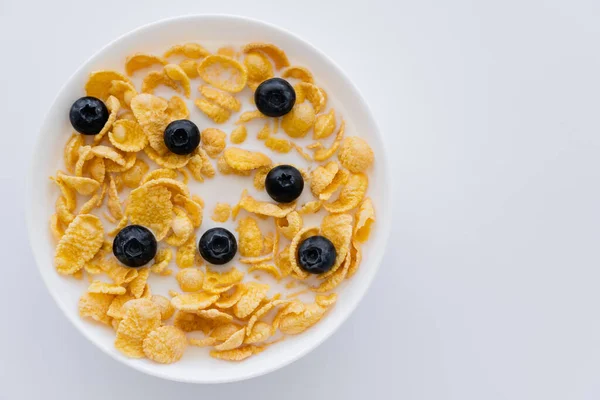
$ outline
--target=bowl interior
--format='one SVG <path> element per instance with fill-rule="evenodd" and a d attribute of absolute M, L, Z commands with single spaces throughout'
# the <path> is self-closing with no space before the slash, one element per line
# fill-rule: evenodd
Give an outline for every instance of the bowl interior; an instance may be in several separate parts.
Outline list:
<path fill-rule="evenodd" d="M 112 357 L 143 372 L 171 380 L 204 383 L 228 382 L 257 376 L 281 367 L 309 352 L 334 332 L 358 304 L 373 278 L 382 256 L 390 225 L 389 193 L 389 173 L 382 138 L 367 106 L 355 87 L 337 66 L 315 48 L 289 33 L 268 24 L 244 18 L 224 16 L 188 16 L 157 22 L 134 31 L 111 43 L 86 62 L 69 80 L 59 93 L 41 127 L 31 167 L 28 218 L 31 245 L 40 271 L 49 290 L 70 321 L 90 340 Z M 378 219 L 369 241 L 363 248 L 363 261 L 356 275 L 338 288 L 338 303 L 321 322 L 301 335 L 290 337 L 260 354 L 240 363 L 230 363 L 209 358 L 206 349 L 189 348 L 180 362 L 166 366 L 147 361 L 125 358 L 113 346 L 114 332 L 105 326 L 81 319 L 78 314 L 77 302 L 87 285 L 87 280 L 77 281 L 58 275 L 53 266 L 55 244 L 48 228 L 48 221 L 53 212 L 58 189 L 47 179 L 59 169 L 64 169 L 62 158 L 63 147 L 72 131 L 68 118 L 68 111 L 73 101 L 84 94 L 83 88 L 90 71 L 102 69 L 114 69 L 122 71 L 126 56 L 136 52 L 160 54 L 172 45 L 195 40 L 213 51 L 223 44 L 238 45 L 252 41 L 273 42 L 286 51 L 293 65 L 305 65 L 314 73 L 316 83 L 324 88 L 329 96 L 329 103 L 346 122 L 346 135 L 358 135 L 366 138 L 376 154 L 375 165 L 370 173 L 369 194 L 375 205 Z M 203 197 L 206 203 L 204 221 L 197 233 L 198 238 L 204 230 L 219 225 L 209 218 L 217 201 L 235 204 L 243 188 L 247 188 L 262 199 L 267 200 L 266 195 L 254 193 L 251 178 L 232 177 L 222 180 L 218 177 L 203 183 L 190 184 L 191 191 Z M 201 129 L 214 125 L 193 107 L 193 99 L 199 97 L 195 84 L 192 89 L 192 98 L 187 101 L 191 116 Z M 177 288 L 173 277 L 151 281 L 153 293 L 167 296 L 167 288 Z M 254 139 L 261 123 L 249 125 L 248 140 L 242 147 L 265 151 L 265 146 Z M 281 155 L 270 153 L 275 162 L 289 162 L 302 164 L 303 160 L 296 154 Z M 238 116 L 234 115 L 230 123 L 218 127 L 230 133 Z M 135 80 L 138 88 L 142 72 L 138 72 Z M 229 222 L 225 226 L 233 230 L 236 224 Z"/>

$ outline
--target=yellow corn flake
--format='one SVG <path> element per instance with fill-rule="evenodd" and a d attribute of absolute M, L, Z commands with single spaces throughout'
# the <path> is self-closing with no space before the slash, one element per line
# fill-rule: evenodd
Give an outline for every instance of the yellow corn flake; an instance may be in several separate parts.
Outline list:
<path fill-rule="evenodd" d="M 271 159 L 263 153 L 250 151 L 234 147 L 230 147 L 224 150 L 224 160 L 229 166 L 235 170 L 242 171 L 249 171 L 272 164 Z"/>
<path fill-rule="evenodd" d="M 190 159 L 186 166 L 192 175 L 194 179 L 200 182 L 204 182 L 204 178 L 202 174 L 202 168 L 203 164 L 202 157 L 198 154 L 194 154 Z"/>
<path fill-rule="evenodd" d="M 270 166 L 265 166 L 267 167 L 262 167 L 256 170 L 253 181 L 254 187 L 258 190 L 264 190 L 265 188 L 265 182 L 267 174 L 269 173 L 272 167 Z"/>
<path fill-rule="evenodd" d="M 338 157 L 342 165 L 353 173 L 365 172 L 373 163 L 374 159 L 374 155 L 373 151 L 367 142 L 362 138 L 355 136 L 351 136 L 345 138 L 341 145 Z"/>
<path fill-rule="evenodd" d="M 79 212 L 79 214 L 88 214 L 96 208 L 98 207 L 98 203 L 100 196 L 100 194 L 96 193 L 87 201 L 82 206 Z M 109 222 L 114 222 L 109 219 L 114 219 L 112 217 L 108 216 Z"/>
<path fill-rule="evenodd" d="M 341 186 L 346 184 L 350 176 L 350 172 L 345 169 L 339 169 L 335 175 L 332 181 L 320 192 L 318 196 L 321 201 L 328 201 L 331 197 Z"/>
<path fill-rule="evenodd" d="M 247 136 L 247 129 L 245 125 L 242 125 L 237 127 L 232 131 L 230 135 L 230 139 L 233 144 L 240 144 L 244 142 L 246 140 Z"/>
<path fill-rule="evenodd" d="M 124 165 L 120 165 L 114 162 L 109 159 L 105 159 L 104 162 L 106 172 L 123 172 L 128 170 L 133 167 L 137 158 L 137 154 L 132 152 L 133 153 L 129 153 L 121 152 L 119 149 L 115 151 L 122 156 L 125 161 Z M 117 186 L 120 192 L 122 188 L 122 182 L 117 182 Z M 116 175 L 116 179 L 120 179 L 120 175 Z"/>
<path fill-rule="evenodd" d="M 275 265 L 262 263 L 260 264 L 255 264 L 250 266 L 248 270 L 248 272 L 259 271 L 263 271 L 271 275 L 278 281 L 282 278 L 280 271 L 279 271 Z"/>
<path fill-rule="evenodd" d="M 351 174 L 346 183 L 341 190 L 337 200 L 331 203 L 325 203 L 324 205 L 325 209 L 331 213 L 343 213 L 351 210 L 357 207 L 364 198 L 368 185 L 368 177 L 363 173 L 359 173 L 357 174 Z"/>
<path fill-rule="evenodd" d="M 339 166 L 337 162 L 332 161 L 325 165 L 319 166 L 311 173 L 310 185 L 311 191 L 313 195 L 317 196 L 327 188 L 331 183 L 339 170 Z"/>
<path fill-rule="evenodd" d="M 220 351 L 213 350 L 209 353 L 211 357 L 228 361 L 241 361 L 251 356 L 259 353 L 265 349 L 258 346 L 250 345 L 245 346 L 230 350 Z"/>
<path fill-rule="evenodd" d="M 226 292 L 221 293 L 219 299 L 213 304 L 217 307 L 221 309 L 225 309 L 233 307 L 240 299 L 244 294 L 246 289 L 244 284 L 237 284 Z"/>
<path fill-rule="evenodd" d="M 255 119 L 260 119 L 267 118 L 267 116 L 266 116 L 256 109 L 255 111 L 247 111 L 241 114 L 236 124 L 240 124 L 245 123 L 251 121 Z"/>
<path fill-rule="evenodd" d="M 157 273 L 162 273 L 168 266 L 172 258 L 172 252 L 170 248 L 166 248 L 158 251 L 155 257 L 154 264 L 150 267 L 152 272 Z"/>
<path fill-rule="evenodd" d="M 233 307 L 233 312 L 236 317 L 242 319 L 248 316 L 259 306 L 261 302 L 266 296 L 270 288 L 268 284 L 262 284 L 255 282 L 248 282 L 245 286 L 245 292 L 237 303 Z"/>
<path fill-rule="evenodd" d="M 221 202 L 217 203 L 213 212 L 211 219 L 216 222 L 225 222 L 229 219 L 231 212 L 231 207 L 229 204 L 225 203 L 219 203 Z"/>
<path fill-rule="evenodd" d="M 88 317 L 107 325 L 110 325 L 111 317 L 106 314 L 114 297 L 114 295 L 98 293 L 92 293 L 86 292 L 80 299 L 78 305 L 80 317 Z"/>
<path fill-rule="evenodd" d="M 265 141 L 265 146 L 274 151 L 281 153 L 288 153 L 293 147 L 292 143 L 288 140 L 274 137 L 268 137 Z"/>
<path fill-rule="evenodd" d="M 335 113 L 334 109 L 330 109 L 329 113 L 318 115 L 315 122 L 314 128 L 313 139 L 318 140 L 328 138 L 332 134 L 335 129 L 336 123 L 335 117 Z"/>
<path fill-rule="evenodd" d="M 336 261 L 331 269 L 327 272 L 320 275 L 321 278 L 325 278 L 334 273 L 339 267 L 346 257 L 349 251 L 351 243 L 353 227 L 352 223 L 353 217 L 348 214 L 331 214 L 324 217 L 321 223 L 321 234 L 332 242 L 336 250 Z"/>
<path fill-rule="evenodd" d="M 130 79 L 118 72 L 110 70 L 103 70 L 99 71 L 95 71 L 91 73 L 85 86 L 86 95 L 98 98 L 104 101 L 108 98 L 112 81 L 123 81 L 132 84 Z"/>
<path fill-rule="evenodd" d="M 70 212 L 75 210 L 77 204 L 76 191 L 71 187 L 67 185 L 60 179 L 56 179 L 51 177 L 50 179 L 58 185 L 62 195 L 59 199 L 62 198 L 64 202 L 64 206 L 66 210 Z M 58 200 L 57 202 L 57 210 L 58 208 Z"/>
<path fill-rule="evenodd" d="M 214 271 L 207 267 L 203 283 L 203 290 L 212 293 L 219 294 L 227 291 L 243 280 L 244 273 L 235 268 L 233 268 L 227 272 L 221 273 Z"/>
<path fill-rule="evenodd" d="M 201 290 L 204 276 L 203 272 L 199 269 L 193 268 L 186 268 L 179 271 L 176 275 L 176 279 L 182 291 L 187 292 L 195 292 Z"/>
<path fill-rule="evenodd" d="M 261 215 L 274 217 L 277 218 L 284 218 L 288 214 L 293 211 L 295 207 L 295 203 L 277 204 L 259 201 L 255 199 L 249 195 L 245 195 L 240 201 L 239 205 L 243 209 L 249 212 Z"/>
<path fill-rule="evenodd" d="M 77 161 L 75 167 L 75 176 L 83 176 L 83 169 L 86 162 L 94 158 L 94 154 L 92 152 L 92 146 L 81 146 L 78 150 L 78 156 Z"/>
<path fill-rule="evenodd" d="M 90 214 L 80 214 L 71 222 L 60 240 L 56 249 L 55 260 L 55 265 L 58 272 L 62 274 L 72 274 L 83 268 L 84 264 L 91 260 L 100 249 L 102 245 L 104 233 L 102 224 L 99 218 Z"/>
<path fill-rule="evenodd" d="M 288 68 L 282 72 L 282 78 L 293 78 L 298 79 L 304 82 L 310 83 L 314 83 L 314 79 L 312 74 L 307 68 L 300 66 L 293 66 Z"/>
<path fill-rule="evenodd" d="M 347 254 L 341 268 L 339 268 L 335 271 L 331 270 L 326 279 L 318 286 L 311 289 L 315 292 L 319 292 L 320 293 L 329 291 L 334 289 L 346 278 L 349 268 L 351 261 L 349 254 Z"/>
<path fill-rule="evenodd" d="M 288 67 L 290 64 L 286 54 L 282 49 L 274 45 L 269 43 L 258 42 L 254 42 L 248 44 L 244 46 L 242 50 L 244 53 L 248 53 L 257 51 L 261 52 L 265 54 L 272 60 L 274 64 L 276 69 L 280 69 L 284 67 Z"/>
<path fill-rule="evenodd" d="M 193 200 L 187 197 L 180 194 L 176 194 L 174 198 L 174 203 L 184 208 L 194 228 L 200 227 L 203 217 L 203 209 L 201 205 Z"/>
<path fill-rule="evenodd" d="M 248 51 L 244 60 L 244 66 L 246 67 L 248 74 L 248 81 L 256 85 L 274 76 L 273 72 L 273 68 L 271 63 L 267 57 L 263 53 L 256 51 Z"/>
<path fill-rule="evenodd" d="M 281 305 L 287 305 L 292 301 L 288 300 L 271 300 L 256 310 L 252 316 L 248 321 L 246 333 L 249 337 L 252 333 L 254 326 L 260 318 L 274 308 Z"/>
<path fill-rule="evenodd" d="M 166 60 L 160 57 L 149 54 L 143 53 L 136 53 L 127 57 L 125 64 L 125 68 L 126 72 L 129 76 L 133 75 L 136 71 L 147 68 L 153 65 L 160 65 L 162 66 L 167 64 Z"/>
<path fill-rule="evenodd" d="M 138 273 L 136 277 L 129 283 L 128 290 L 135 298 L 139 298 L 144 297 L 144 293 L 147 287 L 147 280 L 149 276 L 150 270 L 149 268 L 143 268 L 141 269 L 137 269 Z"/>
<path fill-rule="evenodd" d="M 151 295 L 151 301 L 157 305 L 161 313 L 161 320 L 165 321 L 170 318 L 174 314 L 175 310 L 170 301 L 170 300 L 163 296 L 159 295 Z"/>
<path fill-rule="evenodd" d="M 84 174 L 90 176 L 99 183 L 103 183 L 106 175 L 106 168 L 104 158 L 94 157 L 89 162 L 84 165 Z"/>
<path fill-rule="evenodd" d="M 205 337 L 201 339 L 194 338 L 190 338 L 188 339 L 188 343 L 193 346 L 200 347 L 205 347 L 214 346 L 214 345 L 219 343 L 220 342 L 216 339 L 211 337 Z"/>
<path fill-rule="evenodd" d="M 270 232 L 265 235 L 264 234 L 263 243 L 263 247 L 262 254 L 266 254 L 271 253 L 274 249 L 274 244 L 275 244 L 274 240 L 274 236 L 273 232 Z"/>
<path fill-rule="evenodd" d="M 271 260 L 275 257 L 274 256 L 273 254 L 267 254 L 269 255 L 264 255 L 259 257 L 249 258 L 240 258 L 240 263 L 250 265 L 263 263 Z"/>
<path fill-rule="evenodd" d="M 126 288 L 116 284 L 113 284 L 100 281 L 93 281 L 88 288 L 88 292 L 93 293 L 99 293 L 117 295 L 122 295 L 126 293 Z"/>
<path fill-rule="evenodd" d="M 61 239 L 64 234 L 64 227 L 60 220 L 59 221 L 58 217 L 56 213 L 51 215 L 50 222 L 50 229 L 53 235 L 53 237 L 57 242 Z"/>
<path fill-rule="evenodd" d="M 207 116 L 212 119 L 215 123 L 219 124 L 223 123 L 227 121 L 231 115 L 231 112 L 215 103 L 203 98 L 195 100 L 195 105 Z"/>
<path fill-rule="evenodd" d="M 303 138 L 313 126 L 316 120 L 314 107 L 309 103 L 299 103 L 297 102 L 289 113 L 283 116 L 281 122 L 281 126 L 288 135 L 293 138 Z"/>
<path fill-rule="evenodd" d="M 306 279 L 309 275 L 299 267 L 296 256 L 298 247 L 302 241 L 310 236 L 317 234 L 319 231 L 319 229 L 315 227 L 306 227 L 308 228 L 301 229 L 292 240 L 290 244 L 289 249 L 287 252 L 289 255 L 289 266 L 292 272 L 300 279 Z"/>
<path fill-rule="evenodd" d="M 108 93 L 118 99 L 121 106 L 125 108 L 129 109 L 132 98 L 137 95 L 137 91 L 134 86 L 130 83 L 125 81 L 116 80 L 112 81 L 112 82 Z M 134 115 L 128 113 L 122 115 L 117 118 L 120 120 L 130 118 Z"/>
<path fill-rule="evenodd" d="M 120 107 L 120 101 L 115 97 L 111 95 L 106 101 L 106 106 L 109 112 L 110 112 L 109 117 L 105 124 L 101 130 L 98 134 L 94 135 L 94 143 L 96 144 L 100 142 L 103 138 L 110 130 L 113 124 L 116 120 Z"/>
<path fill-rule="evenodd" d="M 241 107 L 240 101 L 230 94 L 226 92 L 220 91 L 209 86 L 205 85 L 201 85 L 198 89 L 203 96 L 214 103 L 227 110 L 236 111 L 240 111 Z"/>
<path fill-rule="evenodd" d="M 125 267 L 119 263 L 116 259 L 112 258 L 104 262 L 99 265 L 102 270 L 112 279 L 115 284 L 122 285 L 129 283 L 135 279 L 138 275 L 138 271 L 134 269 Z"/>
<path fill-rule="evenodd" d="M 112 175 L 111 175 L 109 180 L 108 199 L 107 203 L 108 209 L 111 215 L 116 219 L 120 219 L 124 216 L 122 208 L 115 181 Z"/>
<path fill-rule="evenodd" d="M 292 335 L 301 333 L 316 324 L 324 315 L 327 310 L 327 308 L 322 307 L 317 304 L 309 304 L 304 306 L 303 312 L 296 314 L 289 314 L 280 319 L 279 328 L 284 334 Z"/>
<path fill-rule="evenodd" d="M 212 332 L 210 333 L 210 337 L 219 342 L 223 342 L 227 340 L 243 327 L 233 322 L 228 322 L 223 324 L 216 326 Z"/>
<path fill-rule="evenodd" d="M 345 121 L 342 121 L 339 129 L 335 139 L 331 147 L 329 148 L 317 148 L 313 156 L 314 160 L 319 162 L 324 161 L 328 159 L 337 151 L 344 136 L 345 126 Z"/>
<path fill-rule="evenodd" d="M 185 211 L 179 207 L 175 207 L 173 210 L 176 216 L 173 218 L 171 227 L 173 232 L 171 235 L 166 238 L 166 243 L 173 246 L 180 246 L 187 242 L 193 233 L 194 227 L 191 220 Z"/>
<path fill-rule="evenodd" d="M 57 180 L 61 181 L 68 187 L 74 190 L 78 193 L 82 195 L 90 195 L 97 191 L 100 187 L 100 183 L 93 179 L 84 177 L 70 176 L 63 173 L 59 171 L 57 175 Z"/>
<path fill-rule="evenodd" d="M 214 324 L 222 324 L 230 322 L 234 319 L 232 316 L 226 313 L 216 309 L 209 309 L 205 310 L 200 310 L 195 313 L 201 318 L 209 321 Z"/>
<path fill-rule="evenodd" d="M 101 158 L 107 159 L 120 166 L 126 165 L 126 161 L 122 153 L 119 151 L 109 147 L 101 145 L 91 147 L 91 153 L 95 156 Z"/>
<path fill-rule="evenodd" d="M 271 132 L 270 123 L 268 122 L 266 123 L 265 123 L 263 127 L 257 134 L 257 139 L 261 140 L 265 140 L 266 139 L 270 136 Z"/>
<path fill-rule="evenodd" d="M 114 123 L 112 129 L 109 133 L 108 137 L 112 145 L 118 149 L 127 152 L 136 152 L 142 150 L 148 143 L 148 139 L 147 137 L 137 122 L 126 120 L 119 120 Z"/>
<path fill-rule="evenodd" d="M 322 307 L 329 307 L 335 304 L 338 296 L 337 293 L 332 293 L 328 295 L 316 295 L 315 298 L 315 303 Z"/>
<path fill-rule="evenodd" d="M 219 89 L 235 93 L 239 92 L 246 86 L 247 78 L 247 71 L 240 63 L 233 59 L 222 55 L 210 55 L 203 59 L 198 68 L 199 76 L 206 82 Z"/>
<path fill-rule="evenodd" d="M 301 82 L 294 86 L 296 94 L 296 103 L 303 103 L 305 99 L 309 101 L 312 105 L 316 114 L 320 113 L 325 106 L 327 99 L 324 95 L 324 92 L 320 88 L 315 85 L 311 83 L 305 82 Z"/>
<path fill-rule="evenodd" d="M 234 333 L 221 344 L 215 346 L 215 350 L 219 351 L 223 351 L 235 349 L 239 347 L 243 344 L 247 328 L 243 327 Z"/>
<path fill-rule="evenodd" d="M 206 49 L 199 44 L 195 43 L 184 43 L 186 44 L 175 45 L 170 48 L 164 53 L 164 57 L 167 58 L 177 55 L 182 55 L 188 58 L 196 59 L 205 57 L 211 54 Z"/>
<path fill-rule="evenodd" d="M 258 321 L 254 326 L 252 330 L 244 341 L 245 344 L 253 344 L 263 342 L 269 338 L 272 334 L 271 326 L 267 323 L 260 321 Z"/>
<path fill-rule="evenodd" d="M 76 216 L 67 208 L 66 201 L 64 196 L 60 196 L 56 202 L 55 208 L 58 221 L 66 226 L 68 226 L 73 220 Z"/>
<path fill-rule="evenodd" d="M 143 344 L 144 339 L 154 330 L 160 326 L 161 320 L 161 316 L 159 308 L 151 300 L 145 299 L 136 299 L 128 302 L 125 306 L 127 310 L 124 317 L 118 326 L 115 343 L 115 347 L 124 354 L 129 357 L 136 358 L 140 358 L 144 357 Z"/>
<path fill-rule="evenodd" d="M 185 102 L 181 97 L 174 95 L 169 99 L 168 104 L 166 111 L 168 116 L 171 121 L 183 119 L 188 119 L 190 114 L 190 113 Z"/>
<path fill-rule="evenodd" d="M 173 323 L 175 327 L 180 329 L 185 332 L 201 331 L 207 334 L 210 332 L 213 327 L 213 323 L 209 320 L 199 316 L 193 313 L 189 313 L 181 311 L 178 311 L 175 315 Z"/>
<path fill-rule="evenodd" d="M 125 213 L 133 224 L 138 224 L 146 227 L 152 230 L 158 240 L 162 240 L 166 235 L 171 226 L 173 215 L 173 206 L 171 202 L 171 192 L 165 187 L 157 185 L 153 186 L 144 185 L 134 190 L 130 193 L 129 200 Z"/>
<path fill-rule="evenodd" d="M 168 64 L 164 66 L 164 71 L 167 76 L 171 79 L 179 83 L 183 89 L 185 96 L 189 98 L 191 94 L 191 83 L 190 79 L 186 73 L 179 65 L 175 64 Z"/>
<path fill-rule="evenodd" d="M 353 236 L 356 241 L 360 243 L 363 243 L 367 241 L 370 234 L 372 224 L 375 222 L 375 213 L 373 205 L 371 199 L 367 197 L 361 204 L 357 212 L 356 217 L 356 223 L 354 228 L 354 232 Z"/>
<path fill-rule="evenodd" d="M 153 94 L 155 90 L 158 86 L 165 86 L 179 93 L 183 93 L 181 88 L 176 81 L 170 78 L 165 71 L 153 71 L 148 73 L 145 77 L 142 82 L 142 93 L 149 94 Z"/>
<path fill-rule="evenodd" d="M 312 161 L 312 159 L 311 155 L 305 152 L 302 147 L 295 143 L 292 143 L 292 146 L 296 151 L 299 155 L 307 161 Z"/>
<path fill-rule="evenodd" d="M 219 295 L 202 292 L 198 293 L 189 293 L 181 294 L 173 298 L 171 302 L 175 309 L 187 312 L 194 312 L 205 309 L 211 306 L 219 297 Z"/>
<path fill-rule="evenodd" d="M 193 266 L 195 261 L 196 245 L 196 240 L 195 235 L 192 235 L 188 241 L 181 246 L 177 248 L 176 257 L 176 263 L 179 268 L 189 268 Z"/>
<path fill-rule="evenodd" d="M 149 158 L 157 164 L 163 168 L 174 169 L 184 168 L 192 157 L 190 154 L 186 155 L 180 155 L 170 152 L 162 156 L 159 155 L 155 150 L 150 147 L 146 147 L 144 151 Z"/>
<path fill-rule="evenodd" d="M 226 133 L 216 128 L 208 128 L 203 130 L 201 134 L 202 150 L 203 148 L 210 158 L 215 158 L 225 149 L 226 145 Z"/>
<path fill-rule="evenodd" d="M 117 120 L 128 120 L 137 122 L 134 115 L 131 111 L 128 111 L 124 112 L 118 116 Z M 128 108 L 130 106 L 130 102 L 133 97 L 135 97 L 136 94 L 131 96 L 131 100 L 130 98 L 129 101 L 128 105 L 127 103 Z"/>
<path fill-rule="evenodd" d="M 124 185 L 130 188 L 135 188 L 139 186 L 144 176 L 148 171 L 149 167 L 146 162 L 140 159 L 136 159 L 134 165 L 129 169 L 121 174 L 122 179 Z"/>
<path fill-rule="evenodd" d="M 79 157 L 79 148 L 84 145 L 84 140 L 83 135 L 77 133 L 73 133 L 71 137 L 67 142 L 64 149 L 64 162 L 66 167 L 69 172 L 74 172 L 75 166 Z"/>
<path fill-rule="evenodd" d="M 179 65 L 185 72 L 190 79 L 193 79 L 198 77 L 198 62 L 192 59 L 186 59 L 179 63 Z"/>
<path fill-rule="evenodd" d="M 216 53 L 216 54 L 232 58 L 236 58 L 237 56 L 236 52 L 234 48 L 230 46 L 226 46 L 219 48 Z"/>
<path fill-rule="evenodd" d="M 181 359 L 182 356 L 187 345 L 187 339 L 184 333 L 179 329 L 173 326 L 163 326 L 151 331 L 143 341 L 143 351 L 147 358 L 159 363 L 166 364 L 173 363 Z"/>
<path fill-rule="evenodd" d="M 131 101 L 131 108 L 134 115 L 139 124 L 149 141 L 150 146 L 160 155 L 167 153 L 168 149 L 164 143 L 164 130 L 170 122 L 169 117 L 166 111 L 169 103 L 165 100 L 151 94 L 143 93 L 134 97 Z"/>
<path fill-rule="evenodd" d="M 161 168 L 163 169 L 157 169 L 150 172 L 144 177 L 140 183 L 142 185 L 152 180 L 155 180 L 161 178 L 176 179 L 178 175 L 177 176 L 177 172 L 171 169 L 165 168 Z"/>
<path fill-rule="evenodd" d="M 124 305 L 129 301 L 134 299 L 133 295 L 127 294 L 123 294 L 121 295 L 115 296 L 110 305 L 106 313 L 109 316 L 116 319 L 120 319 L 124 318 L 126 309 L 125 311 Z"/>
<path fill-rule="evenodd" d="M 347 273 L 346 278 L 347 279 L 351 278 L 356 272 L 362 260 L 362 251 L 359 243 L 353 240 L 352 245 L 350 249 L 350 254 L 351 262 Z"/>
<path fill-rule="evenodd" d="M 303 220 L 300 214 L 296 211 L 292 211 L 284 218 L 280 218 L 276 219 L 276 226 L 283 236 L 290 240 L 292 240 L 298 232 L 299 232 L 303 225 Z"/>
<path fill-rule="evenodd" d="M 311 201 L 304 204 L 298 211 L 298 213 L 302 215 L 311 214 L 318 212 L 321 208 L 322 206 L 322 202 L 317 200 L 318 201 Z"/>
<path fill-rule="evenodd" d="M 246 257 L 256 257 L 262 254 L 263 240 L 262 234 L 255 219 L 251 217 L 241 218 L 238 224 L 237 230 L 239 234 L 239 251 L 241 256 Z"/>
<path fill-rule="evenodd" d="M 214 176 L 216 172 L 212 164 L 208 155 L 205 150 L 200 147 L 196 149 L 198 155 L 201 157 L 202 161 L 201 171 L 202 175 L 206 176 L 206 177 L 210 178 L 214 177 Z"/>

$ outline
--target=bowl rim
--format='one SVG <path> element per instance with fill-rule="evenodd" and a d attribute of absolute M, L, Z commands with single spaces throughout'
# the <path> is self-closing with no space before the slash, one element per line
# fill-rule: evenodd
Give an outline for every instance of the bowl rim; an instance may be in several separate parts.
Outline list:
<path fill-rule="evenodd" d="M 42 262 L 40 252 L 35 249 L 33 243 L 33 231 L 38 228 L 34 224 L 31 207 L 26 207 L 25 217 L 29 244 L 38 271 L 48 291 L 56 304 L 73 326 L 90 342 L 111 358 L 140 372 L 167 380 L 186 383 L 211 384 L 237 382 L 265 375 L 291 364 L 313 351 L 333 335 L 355 311 L 359 303 L 363 300 L 379 270 L 385 251 L 373 256 L 373 271 L 354 297 L 355 299 L 336 325 L 295 354 L 281 362 L 273 363 L 262 369 L 235 376 L 224 376 L 219 379 L 204 379 L 200 376 L 194 379 L 166 375 L 154 369 L 146 368 L 144 364 L 127 362 L 127 358 L 112 353 L 95 341 L 87 331 L 74 321 L 74 317 L 50 287 L 50 283 L 45 276 L 41 269 Z M 357 100 L 365 111 L 370 124 L 376 128 L 374 133 L 383 144 L 384 137 L 370 107 L 359 89 L 342 68 L 327 55 L 309 42 L 284 28 L 264 21 L 249 17 L 224 13 L 210 13 L 208 14 L 187 14 L 161 19 L 142 25 L 119 36 L 97 50 L 76 68 L 76 69 L 63 84 L 50 104 L 38 129 L 35 143 L 32 147 L 25 179 L 25 195 L 28 203 L 33 201 L 34 162 L 41 145 L 40 137 L 58 100 L 70 82 L 99 55 L 114 45 L 125 39 L 161 25 L 180 20 L 211 19 L 215 18 L 232 21 L 240 21 L 263 26 L 289 36 L 307 46 L 326 62 L 348 83 L 357 95 Z M 383 145 L 378 162 L 386 172 L 383 174 L 384 196 L 383 200 L 384 208 L 391 213 L 393 180 L 387 147 Z M 391 232 L 392 214 L 384 218 L 378 220 L 381 248 L 386 250 Z"/>

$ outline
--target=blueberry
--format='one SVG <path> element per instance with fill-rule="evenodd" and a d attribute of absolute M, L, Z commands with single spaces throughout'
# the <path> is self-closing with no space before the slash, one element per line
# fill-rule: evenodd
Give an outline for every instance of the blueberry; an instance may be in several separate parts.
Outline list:
<path fill-rule="evenodd" d="M 320 274 L 329 271 L 335 263 L 336 259 L 336 249 L 330 240 L 322 236 L 317 235 L 311 236 L 301 242 L 297 253 L 299 266 L 306 272 L 314 274 Z"/>
<path fill-rule="evenodd" d="M 304 186 L 304 181 L 302 175 L 299 170 L 292 166 L 288 165 L 281 165 L 271 169 L 266 177 L 265 184 L 266 190 L 270 197 L 274 200 L 281 203 L 288 203 L 298 198 L 302 193 Z"/>
<path fill-rule="evenodd" d="M 255 103 L 259 111 L 263 114 L 272 117 L 280 117 L 290 112 L 294 105 L 296 100 L 296 94 L 294 89 L 289 82 L 281 78 L 271 78 L 261 83 L 256 89 L 254 97 Z"/>
<path fill-rule="evenodd" d="M 235 255 L 237 251 L 237 243 L 235 237 L 231 232 L 224 228 L 216 227 L 205 232 L 200 239 L 199 244 L 199 250 L 202 257 L 208 262 L 212 264 L 221 265 L 230 261 Z"/>
<path fill-rule="evenodd" d="M 118 260 L 123 264 L 129 267 L 140 267 L 146 264 L 155 257 L 157 250 L 157 242 L 152 232 L 144 226 L 136 225 L 129 225 L 121 230 L 116 236 L 113 242 L 113 253 Z"/>
<path fill-rule="evenodd" d="M 72 104 L 69 114 L 70 122 L 75 130 L 82 134 L 89 135 L 95 135 L 99 133 L 106 123 L 109 117 L 109 112 L 105 104 L 98 98 L 88 96 L 80 98 Z"/>
<path fill-rule="evenodd" d="M 177 120 L 170 123 L 165 130 L 164 135 L 164 142 L 168 149 L 175 154 L 184 155 L 192 153 L 198 146 L 200 142 L 200 132 L 197 126 L 192 122 L 188 120 Z"/>

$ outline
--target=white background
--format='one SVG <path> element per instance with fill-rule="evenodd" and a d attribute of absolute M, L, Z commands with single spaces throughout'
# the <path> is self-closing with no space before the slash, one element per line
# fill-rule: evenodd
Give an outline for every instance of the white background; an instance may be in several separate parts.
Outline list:
<path fill-rule="evenodd" d="M 396 0 L 343 1 L 171 0 L 35 1 L 0 0 L 0 157 L 1 252 L 0 399 L 212 399 L 216 398 L 275 399 L 486 399 L 598 399 L 600 395 L 600 271 L 598 245 L 600 234 L 600 9 L 599 1 L 515 0 L 494 1 Z M 28 247 L 22 208 L 25 170 L 40 122 L 61 85 L 82 62 L 106 43 L 140 25 L 174 15 L 216 12 L 246 15 L 280 25 L 300 35 L 331 56 L 354 80 L 369 102 L 389 144 L 395 171 L 395 205 L 394 224 L 391 243 L 373 287 L 355 313 L 331 339 L 305 358 L 275 373 L 246 382 L 214 386 L 178 384 L 146 376 L 115 362 L 86 341 L 65 319 L 46 292 Z"/>

